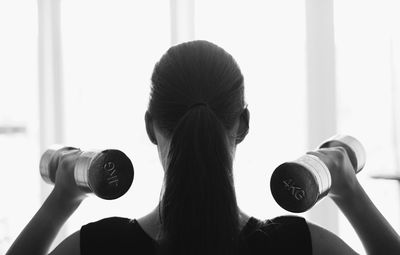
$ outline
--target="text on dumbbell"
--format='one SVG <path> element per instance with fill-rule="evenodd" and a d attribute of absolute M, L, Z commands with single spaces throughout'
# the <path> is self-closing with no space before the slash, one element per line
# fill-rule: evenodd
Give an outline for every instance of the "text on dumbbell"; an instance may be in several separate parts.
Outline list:
<path fill-rule="evenodd" d="M 292 179 L 288 179 L 283 181 L 284 186 L 291 194 L 295 199 L 300 200 L 304 198 L 305 196 L 305 191 L 299 187 L 296 187 L 294 182 Z"/>
<path fill-rule="evenodd" d="M 106 179 L 109 185 L 113 185 L 118 186 L 118 181 L 119 183 L 117 172 L 117 168 L 116 170 L 115 165 L 112 161 L 108 162 L 104 165 L 104 170 L 106 171 L 107 175 L 107 179 Z"/>

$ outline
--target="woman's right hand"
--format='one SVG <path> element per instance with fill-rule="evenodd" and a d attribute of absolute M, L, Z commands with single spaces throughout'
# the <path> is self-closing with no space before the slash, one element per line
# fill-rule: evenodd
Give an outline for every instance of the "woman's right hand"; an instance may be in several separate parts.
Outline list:
<path fill-rule="evenodd" d="M 61 152 L 59 158 L 54 160 L 58 160 L 56 175 L 55 180 L 55 186 L 53 192 L 55 192 L 61 199 L 76 202 L 81 201 L 87 196 L 85 192 L 78 187 L 75 182 L 74 175 L 74 169 L 77 159 L 82 152 L 78 149 L 73 148 Z"/>

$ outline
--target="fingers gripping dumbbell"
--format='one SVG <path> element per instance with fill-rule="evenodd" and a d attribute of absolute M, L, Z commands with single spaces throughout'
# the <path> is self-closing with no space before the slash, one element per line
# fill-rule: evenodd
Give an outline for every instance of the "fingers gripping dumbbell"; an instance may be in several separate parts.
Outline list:
<path fill-rule="evenodd" d="M 88 193 L 93 193 L 99 197 L 105 199 L 115 199 L 125 194 L 129 189 L 132 183 L 134 176 L 134 169 L 130 160 L 122 151 L 110 149 L 109 150 L 97 151 L 81 151 L 80 154 L 75 163 L 74 172 L 74 176 L 75 184 L 84 191 Z M 67 151 L 72 150 L 80 150 L 74 147 L 58 146 L 54 146 L 43 153 L 40 160 L 40 173 L 42 177 L 47 183 L 54 184 L 57 172 L 58 164 L 61 155 Z"/>
<path fill-rule="evenodd" d="M 286 210 L 293 212 L 303 212 L 308 210 L 329 193 L 331 185 L 331 175 L 327 165 L 321 159 L 314 155 L 307 154 L 294 161 L 284 163 L 277 167 L 271 176 L 270 185 L 271 191 L 274 198 L 279 205 Z M 346 135 L 336 135 L 327 140 L 320 145 L 316 151 L 323 148 L 338 147 L 345 149 L 354 168 L 357 174 L 364 167 L 366 159 L 365 151 L 361 143 L 353 137 Z"/>

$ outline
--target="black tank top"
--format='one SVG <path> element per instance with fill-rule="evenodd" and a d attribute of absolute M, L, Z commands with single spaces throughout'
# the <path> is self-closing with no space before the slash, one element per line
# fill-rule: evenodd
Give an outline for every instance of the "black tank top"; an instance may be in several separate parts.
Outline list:
<path fill-rule="evenodd" d="M 273 219 L 264 221 L 251 217 L 241 231 L 240 236 L 243 241 L 243 254 L 253 255 L 260 254 L 267 255 L 278 254 L 312 254 L 311 238 L 307 223 L 304 218 L 295 216 L 281 216 Z M 151 255 L 155 254 L 157 244 L 141 227 L 136 220 L 132 220 L 125 218 L 115 217 L 107 218 L 82 226 L 80 233 L 80 245 L 81 255 L 116 254 L 131 254 L 140 255 L 142 254 Z"/>

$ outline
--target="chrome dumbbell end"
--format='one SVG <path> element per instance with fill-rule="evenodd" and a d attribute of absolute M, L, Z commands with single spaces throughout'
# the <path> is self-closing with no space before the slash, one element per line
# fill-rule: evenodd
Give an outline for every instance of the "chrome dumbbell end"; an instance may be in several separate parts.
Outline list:
<path fill-rule="evenodd" d="M 336 134 L 322 143 L 318 148 L 341 147 L 345 148 L 349 157 L 356 172 L 357 173 L 363 169 L 365 165 L 366 161 L 366 152 L 364 147 L 359 140 L 349 135 Z"/>
<path fill-rule="evenodd" d="M 42 178 L 45 182 L 50 184 L 54 183 L 55 179 L 55 176 L 51 176 L 49 163 L 56 150 L 50 149 L 48 149 L 42 154 L 39 165 L 40 173 L 40 174 Z"/>

